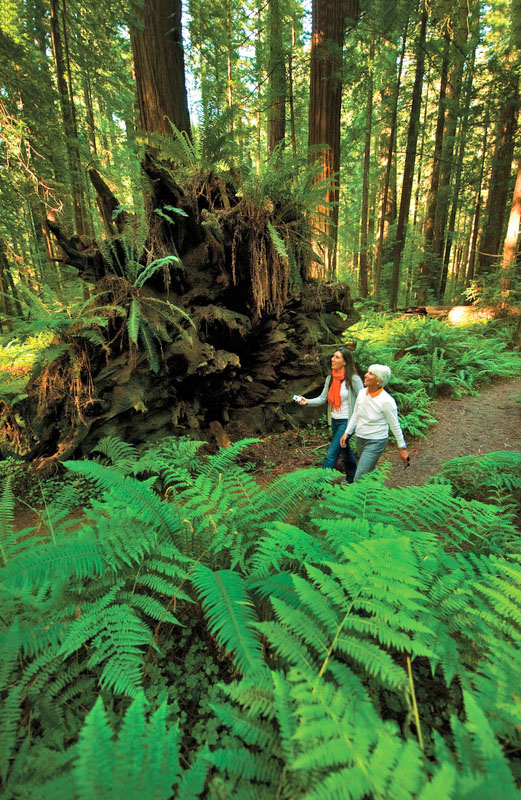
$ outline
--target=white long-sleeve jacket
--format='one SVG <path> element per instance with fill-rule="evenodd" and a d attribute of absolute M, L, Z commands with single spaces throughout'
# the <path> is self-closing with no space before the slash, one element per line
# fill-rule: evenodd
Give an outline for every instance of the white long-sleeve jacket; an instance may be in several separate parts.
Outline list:
<path fill-rule="evenodd" d="M 358 394 L 355 404 L 353 413 L 350 417 L 346 432 L 349 436 L 356 431 L 356 435 L 364 439 L 375 440 L 388 438 L 390 427 L 399 448 L 405 448 L 406 446 L 402 430 L 399 423 L 396 402 L 386 391 L 382 389 L 372 395 L 366 390 Z"/>

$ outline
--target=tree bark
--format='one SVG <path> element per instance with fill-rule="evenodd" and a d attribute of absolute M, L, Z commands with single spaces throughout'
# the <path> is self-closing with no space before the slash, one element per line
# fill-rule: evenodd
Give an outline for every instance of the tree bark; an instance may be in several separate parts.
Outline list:
<path fill-rule="evenodd" d="M 511 270 L 515 260 L 518 240 L 519 238 L 521 214 L 521 157 L 517 165 L 517 173 L 509 219 L 503 250 L 502 263 L 502 273 L 501 288 L 502 292 L 508 292 L 511 286 Z"/>
<path fill-rule="evenodd" d="M 67 78 L 66 63 L 59 20 L 59 0 L 51 0 L 50 15 L 52 44 L 57 77 L 57 83 L 65 135 L 71 186 L 74 220 L 76 231 L 79 235 L 88 235 L 88 230 L 86 212 L 86 205 L 82 179 L 82 171 L 75 119 L 75 115 L 73 98 L 69 93 Z"/>
<path fill-rule="evenodd" d="M 362 297 L 368 297 L 368 254 L 367 250 L 368 236 L 369 206 L 369 185 L 373 107 L 373 76 L 374 40 L 371 35 L 369 59 L 370 63 L 367 79 L 366 119 L 365 130 L 362 197 L 360 240 L 359 271 L 359 289 Z"/>
<path fill-rule="evenodd" d="M 322 241 L 315 241 L 313 245 L 318 258 L 311 267 L 311 273 L 314 277 L 333 278 L 336 268 L 336 251 L 339 195 L 338 176 L 340 165 L 340 123 L 342 88 L 342 54 L 346 19 L 358 19 L 358 0 L 314 0 L 312 29 L 308 143 L 310 150 L 310 158 L 320 164 L 320 170 L 315 181 L 324 181 L 327 185 L 324 195 L 324 203 L 317 208 L 318 214 L 314 221 L 314 226 L 323 236 Z"/>
<path fill-rule="evenodd" d="M 468 11 L 467 0 L 459 0 L 454 13 L 454 36 L 452 42 L 451 54 L 446 96 L 446 111 L 443 138 L 443 147 L 438 196 L 435 214 L 432 250 L 441 267 L 437 295 L 440 302 L 444 296 L 447 278 L 447 268 L 442 259 L 450 196 L 450 186 L 454 163 L 454 150 L 458 118 L 460 111 L 460 99 L 463 75 L 463 70 L 467 52 L 468 26 Z M 479 20 L 479 13 L 475 15 Z"/>
<path fill-rule="evenodd" d="M 474 65 L 475 61 L 476 45 L 475 45 L 472 52 L 471 60 L 468 66 L 465 82 L 463 106 L 463 112 L 460 125 L 459 134 L 459 140 L 455 162 L 456 164 L 454 184 L 451 201 L 451 210 L 449 219 L 444 252 L 442 282 L 440 286 L 440 297 L 444 293 L 447 279 L 453 239 L 456 226 L 456 220 L 463 173 L 463 160 L 466 146 L 472 87 L 474 75 Z"/>
<path fill-rule="evenodd" d="M 268 154 L 271 155 L 279 144 L 283 144 L 285 137 L 286 76 L 285 63 L 285 58 L 282 35 L 282 21 L 279 0 L 270 0 L 269 9 L 269 25 L 270 35 L 269 44 L 270 48 L 269 81 L 268 91 L 269 97 L 268 126 Z"/>
<path fill-rule="evenodd" d="M 438 194 L 441 166 L 446 107 L 445 102 L 447 90 L 450 40 L 447 33 L 444 38 L 444 45 L 441 69 L 437 119 L 435 132 L 433 160 L 427 204 L 427 214 L 424 227 L 424 248 L 423 257 L 418 270 L 418 302 L 421 306 L 426 303 L 429 294 L 435 294 L 439 279 L 438 262 L 433 252 L 433 245 L 436 209 L 438 200 Z"/>
<path fill-rule="evenodd" d="M 505 99 L 501 109 L 497 128 L 487 202 L 484 213 L 485 222 L 479 244 L 478 261 L 477 269 L 479 274 L 486 274 L 501 257 L 500 250 L 503 233 L 503 224 L 508 194 L 514 145 L 514 138 L 517 122 L 517 115 L 519 102 L 518 89 L 519 80 L 517 74 L 512 74 L 508 77 L 505 89 Z"/>
<path fill-rule="evenodd" d="M 139 116 L 139 125 L 144 131 L 172 136 L 171 122 L 181 132 L 191 137 L 191 131 L 185 81 L 185 72 L 181 25 L 181 0 L 145 0 L 143 8 L 138 10 L 143 22 L 143 29 L 131 28 L 131 38 L 135 69 Z"/>
<path fill-rule="evenodd" d="M 476 202 L 473 220 L 471 239 L 469 247 L 469 257 L 465 279 L 465 286 L 468 287 L 474 278 L 476 261 L 476 256 L 482 200 L 483 182 L 485 164 L 487 137 L 488 128 L 487 121 L 485 121 L 483 137 L 482 151 L 479 180 L 476 196 Z"/>
<path fill-rule="evenodd" d="M 390 290 L 390 307 L 395 310 L 397 303 L 399 287 L 401 256 L 404 248 L 413 182 L 421 102 L 422 86 L 425 57 L 425 44 L 428 13 L 425 7 L 422 13 L 416 51 L 416 66 L 407 139 L 407 145 L 402 188 L 395 246 L 393 256 L 393 266 Z"/>
<path fill-rule="evenodd" d="M 377 238 L 377 245 L 375 257 L 374 280 L 374 295 L 379 300 L 382 268 L 386 235 L 386 229 L 392 220 L 392 209 L 396 207 L 394 197 L 389 202 L 389 196 L 391 184 L 391 176 L 394 158 L 394 150 L 398 109 L 398 103 L 401 84 L 401 78 L 407 38 L 409 19 L 407 19 L 406 25 L 403 35 L 397 75 L 395 79 L 391 117 L 387 145 L 383 159 L 385 168 L 383 189 L 380 206 L 380 214 Z"/>

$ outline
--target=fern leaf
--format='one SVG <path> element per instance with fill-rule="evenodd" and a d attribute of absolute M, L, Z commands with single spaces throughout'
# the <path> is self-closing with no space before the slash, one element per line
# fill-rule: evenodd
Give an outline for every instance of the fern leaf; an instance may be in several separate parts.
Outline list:
<path fill-rule="evenodd" d="M 285 260 L 289 260 L 288 253 L 284 242 L 282 238 L 274 226 L 267 220 L 266 226 L 272 241 L 279 256 Z"/>
<path fill-rule="evenodd" d="M 224 646 L 233 652 L 237 667 L 243 672 L 261 672 L 265 669 L 261 645 L 253 631 L 253 624 L 256 618 L 251 601 L 248 597 L 241 577 L 235 572 L 228 570 L 220 570 L 215 572 L 199 564 L 192 574 L 191 580 L 202 599 L 202 605 L 208 619 L 211 632 L 215 634 Z"/>
<path fill-rule="evenodd" d="M 137 344 L 141 323 L 141 313 L 139 304 L 136 298 L 132 298 L 127 321 L 127 329 L 130 340 L 135 344 Z"/>
<path fill-rule="evenodd" d="M 80 733 L 78 745 L 78 756 L 74 769 L 74 776 L 77 792 L 78 800 L 90 800 L 94 797 L 99 798 L 107 798 L 111 796 L 113 785 L 114 753 L 114 745 L 112 741 L 112 733 L 101 697 L 98 697 Z"/>
<path fill-rule="evenodd" d="M 96 482 L 99 487 L 112 494 L 130 508 L 135 516 L 156 528 L 162 536 L 174 538 L 180 530 L 180 519 L 174 506 L 163 501 L 152 491 L 148 485 L 129 476 L 123 476 L 114 470 L 90 461 L 70 461 L 64 462 L 64 466 L 71 471 L 84 476 Z"/>
<path fill-rule="evenodd" d="M 122 474 L 126 475 L 131 472 L 138 457 L 138 451 L 134 446 L 123 441 L 117 436 L 105 436 L 100 439 L 92 450 L 92 452 L 100 452 L 111 460 L 113 467 Z"/>
<path fill-rule="evenodd" d="M 8 775 L 10 759 L 15 751 L 18 734 L 18 726 L 23 710 L 22 702 L 23 694 L 23 688 L 19 685 L 15 685 L 10 691 L 7 697 L 0 707 L 0 778 L 4 783 Z"/>

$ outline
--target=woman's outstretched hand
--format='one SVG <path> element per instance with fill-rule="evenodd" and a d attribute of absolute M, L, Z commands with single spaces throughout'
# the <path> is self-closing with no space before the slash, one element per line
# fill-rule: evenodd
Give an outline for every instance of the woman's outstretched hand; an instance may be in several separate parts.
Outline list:
<path fill-rule="evenodd" d="M 348 438 L 346 433 L 344 433 L 341 438 L 340 441 L 340 446 L 345 449 L 347 441 Z"/>
<path fill-rule="evenodd" d="M 410 463 L 409 452 L 407 449 L 399 449 L 399 454 L 401 458 L 404 463 L 404 468 L 408 467 Z"/>

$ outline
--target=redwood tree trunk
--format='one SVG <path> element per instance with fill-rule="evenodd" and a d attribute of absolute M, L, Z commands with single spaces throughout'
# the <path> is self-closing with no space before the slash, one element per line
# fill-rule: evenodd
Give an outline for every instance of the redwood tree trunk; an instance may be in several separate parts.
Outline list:
<path fill-rule="evenodd" d="M 443 263 L 442 280 L 440 287 L 440 297 L 443 297 L 445 290 L 454 233 L 456 225 L 456 219 L 458 208 L 458 202 L 461 189 L 463 169 L 463 160 L 467 138 L 467 132 L 470 108 L 472 85 L 474 74 L 474 67 L 476 46 L 475 44 L 465 81 L 464 95 L 463 104 L 464 108 L 461 121 L 459 133 L 459 140 L 455 162 L 455 171 L 454 184 L 451 201 L 451 209 L 446 238 Z"/>
<path fill-rule="evenodd" d="M 146 131 L 168 135 L 172 135 L 171 121 L 180 130 L 190 136 L 191 132 L 186 89 L 181 24 L 181 0 L 145 0 L 143 7 L 140 11 L 143 21 L 143 29 L 132 28 L 131 33 L 132 47 L 135 67 L 140 127 Z"/>
<path fill-rule="evenodd" d="M 505 95 L 505 101 L 501 109 L 500 116 L 497 129 L 487 203 L 484 214 L 485 222 L 479 245 L 478 262 L 478 270 L 481 274 L 489 271 L 493 264 L 499 260 L 505 210 L 507 203 L 514 145 L 514 137 L 517 123 L 518 99 L 518 77 L 513 75 L 507 85 Z"/>
<path fill-rule="evenodd" d="M 519 158 L 517 168 L 517 173 L 510 215 L 504 244 L 502 262 L 502 272 L 501 290 L 507 292 L 510 288 L 511 279 L 510 272 L 516 256 L 517 243 L 519 237 L 521 214 L 521 158 Z"/>
<path fill-rule="evenodd" d="M 435 216 L 432 249 L 441 266 L 437 296 L 441 303 L 445 292 L 447 277 L 447 269 L 442 259 L 449 206 L 451 178 L 454 164 L 454 152 L 457 124 L 460 111 L 460 99 L 463 75 L 463 69 L 467 50 L 468 28 L 468 13 L 467 0 L 459 0 L 455 12 L 454 36 L 452 44 L 448 82 L 447 84 L 445 124 L 443 138 L 443 152 L 440 173 L 439 190 Z"/>
<path fill-rule="evenodd" d="M 315 228 L 325 236 L 320 259 L 312 267 L 312 274 L 316 277 L 332 278 L 335 272 L 339 190 L 338 185 L 338 174 L 340 166 L 340 126 L 342 83 L 342 55 L 346 18 L 358 18 L 358 0 L 314 0 L 312 29 L 308 143 L 311 151 L 311 158 L 319 160 L 321 168 L 316 180 L 330 181 L 324 196 L 325 204 L 318 207 L 318 215 L 314 222 Z M 315 252 L 319 247 L 315 241 Z"/>
<path fill-rule="evenodd" d="M 373 105 L 373 80 L 372 65 L 374 57 L 374 41 L 371 36 L 370 49 L 370 58 L 371 66 L 368 71 L 367 84 L 366 117 L 363 176 L 361 225 L 360 238 L 359 275 L 359 286 L 361 297 L 367 297 L 368 293 L 368 255 L 367 248 L 368 232 L 369 210 L 369 185 Z"/>
<path fill-rule="evenodd" d="M 282 23 L 279 0 L 270 0 L 269 10 L 270 32 L 269 97 L 268 128 L 268 151 L 271 155 L 279 143 L 283 143 L 285 136 L 285 117 L 286 83 L 285 60 L 282 37 Z"/>
<path fill-rule="evenodd" d="M 86 218 L 86 207 L 84 191 L 82 183 L 82 171 L 75 118 L 73 98 L 69 91 L 67 80 L 66 62 L 59 19 L 59 0 L 51 0 L 50 17 L 53 52 L 56 70 L 58 90 L 65 134 L 72 195 L 74 219 L 76 231 L 80 236 L 88 233 Z"/>
<path fill-rule="evenodd" d="M 429 292 L 435 293 L 438 282 L 438 263 L 433 254 L 433 245 L 436 209 L 438 200 L 438 193 L 440 178 L 446 106 L 445 101 L 447 90 L 450 40 L 447 33 L 445 37 L 443 57 L 441 69 L 437 120 L 435 134 L 433 160 L 427 204 L 427 215 L 424 228 L 424 252 L 422 261 L 419 268 L 419 284 L 418 301 L 421 305 L 426 302 Z"/>
<path fill-rule="evenodd" d="M 386 233 L 386 228 L 393 221 L 392 212 L 395 207 L 395 198 L 390 198 L 391 176 L 392 171 L 398 107 L 398 102 L 401 83 L 401 78 L 407 38 L 408 18 L 403 36 L 398 69 L 393 97 L 391 119 L 384 156 L 382 160 L 385 167 L 384 180 L 380 206 L 380 214 L 377 237 L 377 247 L 375 257 L 374 280 L 374 296 L 379 299 L 382 266 Z"/>
<path fill-rule="evenodd" d="M 428 13 L 424 8 L 421 19 L 420 30 L 417 46 L 416 66 L 407 139 L 407 145 L 402 188 L 395 246 L 393 256 L 393 266 L 390 290 L 390 307 L 394 309 L 397 303 L 399 286 L 401 255 L 404 247 L 411 198 L 418 133 L 425 57 L 425 44 Z"/>

